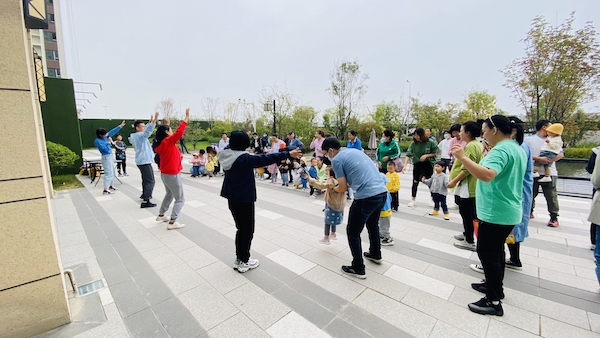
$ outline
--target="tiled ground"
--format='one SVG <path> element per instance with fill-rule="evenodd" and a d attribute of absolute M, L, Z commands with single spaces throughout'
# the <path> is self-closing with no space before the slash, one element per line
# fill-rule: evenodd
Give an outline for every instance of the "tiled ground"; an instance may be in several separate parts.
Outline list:
<path fill-rule="evenodd" d="M 342 225 L 339 239 L 326 246 L 316 242 L 322 231 L 322 199 L 308 199 L 308 193 L 259 181 L 255 237 L 253 243 L 253 256 L 261 260 L 261 267 L 244 274 L 233 271 L 235 228 L 225 200 L 219 196 L 222 179 L 194 179 L 184 174 L 185 206 L 179 220 L 187 227 L 177 231 L 167 231 L 164 224 L 153 221 L 159 208 L 139 209 L 141 179 L 137 168 L 130 163 L 129 174 L 114 195 L 102 196 L 101 182 L 96 188 L 84 177 L 85 188 L 60 192 L 53 201 L 63 264 L 75 270 L 79 284 L 104 277 L 108 287 L 97 293 L 71 300 L 75 323 L 44 335 L 51 337 L 364 337 L 600 337 L 600 300 L 592 253 L 589 249 L 588 200 L 560 197 L 561 227 L 548 229 L 543 196 L 538 197 L 536 215 L 529 228 L 530 236 L 522 245 L 523 272 L 506 271 L 505 284 L 504 317 L 492 317 L 472 314 L 466 304 L 482 296 L 469 287 L 483 276 L 470 270 L 468 265 L 478 261 L 476 254 L 455 248 L 452 236 L 462 230 L 458 210 L 451 210 L 451 221 L 429 216 L 427 192 L 424 186 L 420 188 L 417 208 L 406 208 L 410 193 L 410 176 L 401 174 L 401 210 L 394 214 L 391 228 L 396 244 L 382 249 L 384 261 L 380 266 L 367 261 L 367 280 L 343 276 L 339 267 L 351 259 Z M 86 317 L 81 299 L 103 307 L 104 316 Z M 165 192 L 158 173 L 154 200 L 158 203 Z M 97 157 L 95 152 L 85 152 L 89 158 Z"/>

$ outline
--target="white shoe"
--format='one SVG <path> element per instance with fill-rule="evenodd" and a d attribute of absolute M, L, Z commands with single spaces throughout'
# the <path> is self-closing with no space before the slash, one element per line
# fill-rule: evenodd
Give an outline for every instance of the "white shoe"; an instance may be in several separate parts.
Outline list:
<path fill-rule="evenodd" d="M 236 263 L 234 265 L 234 270 L 236 270 L 241 273 L 247 272 L 248 270 L 253 269 L 259 266 L 259 261 L 256 259 L 250 258 L 249 257 L 248 262 L 243 262 L 240 260 L 236 259 Z"/>
<path fill-rule="evenodd" d="M 541 183 L 545 183 L 552 182 L 552 181 L 551 177 L 547 176 L 544 177 L 539 179 L 538 182 Z"/>
<path fill-rule="evenodd" d="M 318 241 L 322 244 L 329 245 L 330 243 L 329 239 L 321 238 Z"/>
<path fill-rule="evenodd" d="M 173 223 L 168 223 L 167 226 L 167 230 L 171 230 L 178 229 L 185 227 L 185 224 L 181 224 L 176 221 Z"/>
<path fill-rule="evenodd" d="M 484 273 L 484 270 L 481 264 L 470 264 L 470 268 L 474 271 L 481 273 Z"/>
<path fill-rule="evenodd" d="M 159 222 L 169 222 L 170 220 L 170 218 L 164 215 L 162 216 L 157 216 L 156 221 Z"/>
<path fill-rule="evenodd" d="M 472 251 L 476 251 L 476 247 L 477 248 L 475 243 L 469 243 L 465 240 L 461 240 L 463 241 L 453 243 L 455 244 L 453 245 L 458 248 Z"/>
<path fill-rule="evenodd" d="M 410 201 L 412 202 L 409 202 L 407 206 L 410 207 L 414 207 L 416 206 L 416 202 L 413 200 Z"/>
<path fill-rule="evenodd" d="M 535 171 L 532 175 L 533 179 L 534 178 L 540 177 L 540 174 L 536 172 Z"/>

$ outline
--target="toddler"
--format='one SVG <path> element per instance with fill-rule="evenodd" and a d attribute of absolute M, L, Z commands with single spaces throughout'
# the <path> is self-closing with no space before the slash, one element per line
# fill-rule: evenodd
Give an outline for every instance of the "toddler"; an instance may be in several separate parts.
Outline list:
<path fill-rule="evenodd" d="M 562 152 L 563 142 L 561 137 L 563 130 L 563 125 L 559 123 L 555 123 L 548 127 L 546 131 L 548 135 L 546 139 L 545 143 L 542 147 L 539 157 L 546 157 L 549 159 L 555 158 L 558 154 Z M 534 170 L 533 177 L 539 177 L 540 175 L 538 172 L 541 167 L 544 167 L 544 176 L 537 181 L 541 183 L 548 182 L 552 182 L 550 175 L 553 162 L 546 164 L 534 163 Z"/>
<path fill-rule="evenodd" d="M 324 217 L 324 237 L 318 239 L 320 243 L 328 245 L 330 244 L 330 239 L 337 240 L 336 231 L 336 226 L 342 223 L 344 216 L 344 210 L 346 203 L 345 192 L 341 193 L 335 192 L 333 189 L 338 183 L 335 178 L 335 174 L 331 168 L 328 165 L 325 170 L 327 174 L 327 178 L 324 183 L 314 178 L 310 178 L 310 184 L 318 189 L 325 189 L 324 198 L 325 202 Z"/>
<path fill-rule="evenodd" d="M 305 190 L 307 189 L 308 179 L 309 175 L 308 174 L 308 170 L 305 157 L 301 157 L 298 172 L 300 176 L 300 180 L 302 185 L 302 189 Z"/>
<path fill-rule="evenodd" d="M 445 220 L 449 220 L 450 218 L 446 202 L 448 178 L 447 174 L 444 172 L 446 168 L 446 163 L 443 161 L 438 161 L 434 166 L 434 173 L 428 180 L 424 177 L 422 178 L 422 182 L 429 186 L 432 198 L 434 202 L 434 210 L 428 215 L 438 215 L 439 213 L 440 204 L 443 211 Z"/>
<path fill-rule="evenodd" d="M 313 157 L 310 162 L 311 164 L 310 168 L 308 169 L 309 181 L 311 177 L 313 179 L 318 179 L 317 164 L 317 158 Z M 309 197 L 312 198 L 316 198 L 315 193 L 315 189 L 311 184 L 310 189 Z"/>
<path fill-rule="evenodd" d="M 129 176 L 126 171 L 126 144 L 122 140 L 122 134 L 118 133 L 116 135 L 116 140 L 112 143 L 116 149 L 115 153 L 116 157 L 115 156 L 116 160 L 120 160 L 122 162 L 117 162 L 118 177 Z"/>
<path fill-rule="evenodd" d="M 289 186 L 289 180 L 290 162 L 286 159 L 285 159 L 280 162 L 278 167 L 279 171 L 281 174 L 282 182 L 282 186 Z M 285 149 L 281 149 L 280 152 L 285 152 Z"/>
<path fill-rule="evenodd" d="M 398 211 L 399 203 L 398 194 L 400 187 L 400 179 L 398 174 L 396 171 L 396 164 L 392 161 L 387 161 L 387 172 L 385 175 L 388 181 L 386 184 L 386 187 L 391 196 L 391 209 L 394 213 Z"/>
<path fill-rule="evenodd" d="M 394 244 L 394 240 L 389 231 L 391 223 L 392 207 L 392 197 L 390 192 L 388 190 L 386 201 L 380 213 L 379 225 L 380 233 L 380 241 L 382 246 L 390 246 Z M 389 178 L 381 172 L 382 179 L 387 186 L 389 183 Z M 388 168 L 389 171 L 389 165 Z"/>
<path fill-rule="evenodd" d="M 215 163 L 216 155 L 216 151 L 211 146 L 207 147 L 206 156 L 205 168 L 205 172 L 209 177 L 209 179 L 213 179 L 212 178 L 215 174 L 216 168 L 217 170 Z"/>
<path fill-rule="evenodd" d="M 206 162 L 205 155 L 204 157 L 205 152 L 204 150 L 200 150 L 200 154 L 196 153 L 193 154 L 193 158 L 189 161 L 192 165 L 192 170 L 191 177 L 197 177 L 204 174 Z"/>

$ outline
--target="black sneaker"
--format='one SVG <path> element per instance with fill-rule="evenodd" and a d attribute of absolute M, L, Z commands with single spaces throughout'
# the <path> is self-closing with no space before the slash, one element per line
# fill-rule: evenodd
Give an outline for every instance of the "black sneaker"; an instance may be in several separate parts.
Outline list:
<path fill-rule="evenodd" d="M 360 279 L 364 279 L 366 278 L 366 274 L 364 270 L 360 271 L 355 270 L 353 267 L 349 266 L 342 266 L 342 268 L 343 272 L 354 276 L 355 277 Z"/>
<path fill-rule="evenodd" d="M 478 283 L 472 283 L 471 285 L 473 289 L 479 292 L 486 294 L 488 290 L 485 280 L 485 279 Z M 504 299 L 505 296 L 503 292 L 500 297 L 500 299 Z"/>
<path fill-rule="evenodd" d="M 478 301 L 473 303 L 468 304 L 468 308 L 473 312 L 480 314 L 486 314 L 499 316 L 503 316 L 503 309 L 500 301 L 497 306 L 485 297 Z"/>
<path fill-rule="evenodd" d="M 372 256 L 371 256 L 370 252 L 364 252 L 363 255 L 365 258 L 375 263 L 380 264 L 381 264 L 382 260 L 382 257 L 376 258 Z"/>
<path fill-rule="evenodd" d="M 516 270 L 522 270 L 522 264 L 518 264 L 511 261 L 512 260 L 507 260 L 505 263 L 505 267 L 508 268 Z"/>
<path fill-rule="evenodd" d="M 148 201 L 147 202 L 143 202 L 140 207 L 143 208 L 147 208 L 154 207 L 157 205 L 153 203 L 152 203 Z"/>

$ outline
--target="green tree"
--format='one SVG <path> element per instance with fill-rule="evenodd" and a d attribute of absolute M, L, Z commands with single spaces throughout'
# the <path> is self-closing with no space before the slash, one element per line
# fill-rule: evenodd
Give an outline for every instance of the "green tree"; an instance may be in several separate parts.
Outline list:
<path fill-rule="evenodd" d="M 73 166 L 75 162 L 80 157 L 64 145 L 55 143 L 50 141 L 46 141 L 46 148 L 47 150 L 50 169 L 53 176 L 58 174 L 61 170 Z"/>
<path fill-rule="evenodd" d="M 376 137 L 380 138 L 383 132 L 386 128 L 380 124 L 376 122 L 366 122 L 360 124 L 356 129 L 358 136 L 361 140 L 363 149 L 369 149 L 369 142 L 372 130 L 374 129 Z"/>
<path fill-rule="evenodd" d="M 600 91 L 600 46 L 597 40 L 597 33 L 593 22 L 589 22 L 581 29 L 574 31 L 573 26 L 575 16 L 573 12 L 568 19 L 560 25 L 555 27 L 550 25 L 542 15 L 533 19 L 532 26 L 524 40 L 525 46 L 525 56 L 514 61 L 502 71 L 506 78 L 505 86 L 512 90 L 513 95 L 519 100 L 528 118 L 532 122 L 541 119 L 548 119 L 552 121 L 565 121 L 580 105 L 595 100 L 597 95 Z"/>
<path fill-rule="evenodd" d="M 276 84 L 270 87 L 264 87 L 260 93 L 260 101 L 262 105 L 270 104 L 270 109 L 273 109 L 273 101 L 275 101 L 275 112 L 267 112 L 272 118 L 274 113 L 276 117 L 276 129 L 281 134 L 286 132 L 285 126 L 286 118 L 289 118 L 292 114 L 294 110 L 298 105 L 298 100 L 288 88 L 285 82 L 282 90 Z M 271 118 L 271 127 L 273 122 Z"/>
<path fill-rule="evenodd" d="M 562 122 L 564 129 L 562 136 L 563 141 L 566 147 L 574 147 L 580 142 L 581 142 L 586 133 L 591 130 L 597 130 L 600 119 L 597 115 L 586 114 L 583 109 L 579 108 L 572 114 L 571 114 Z"/>
<path fill-rule="evenodd" d="M 434 104 L 432 103 L 422 103 L 417 99 L 413 97 L 412 102 L 411 110 L 413 118 L 416 120 L 416 126 L 423 128 L 431 128 L 434 136 L 439 139 L 442 136 L 443 130 L 448 129 L 452 123 L 452 116 L 456 113 L 457 105 L 455 104 L 448 104 L 443 108 L 441 100 Z"/>
<path fill-rule="evenodd" d="M 185 140 L 191 143 L 192 143 L 193 149 L 196 150 L 196 144 L 206 138 L 207 132 L 195 124 L 190 124 L 188 128 L 186 130 L 185 136 Z"/>
<path fill-rule="evenodd" d="M 374 111 L 370 115 L 371 119 L 376 123 L 383 126 L 384 128 L 392 130 L 396 130 L 400 129 L 401 123 L 401 110 L 400 105 L 393 101 L 388 102 L 384 101 L 374 106 Z"/>
<path fill-rule="evenodd" d="M 496 105 L 496 97 L 485 90 L 481 91 L 474 91 L 476 90 L 467 93 L 463 101 L 465 108 L 458 113 L 457 122 L 462 123 L 469 121 L 474 121 L 478 119 L 485 119 L 488 117 L 497 113 L 498 109 Z"/>
<path fill-rule="evenodd" d="M 316 110 L 310 106 L 298 106 L 293 110 L 289 125 L 289 131 L 294 131 L 296 135 L 303 143 L 310 142 L 314 136 L 317 127 L 315 122 L 317 114 Z"/>
<path fill-rule="evenodd" d="M 346 138 L 346 134 L 348 130 L 348 124 L 351 117 L 357 113 L 357 109 L 367 89 L 366 81 L 370 76 L 361 72 L 361 68 L 357 61 L 343 61 L 336 63 L 334 68 L 330 73 L 330 78 L 331 84 L 327 90 L 330 94 L 335 106 L 335 108 L 332 121 L 335 135 L 342 139 Z"/>

